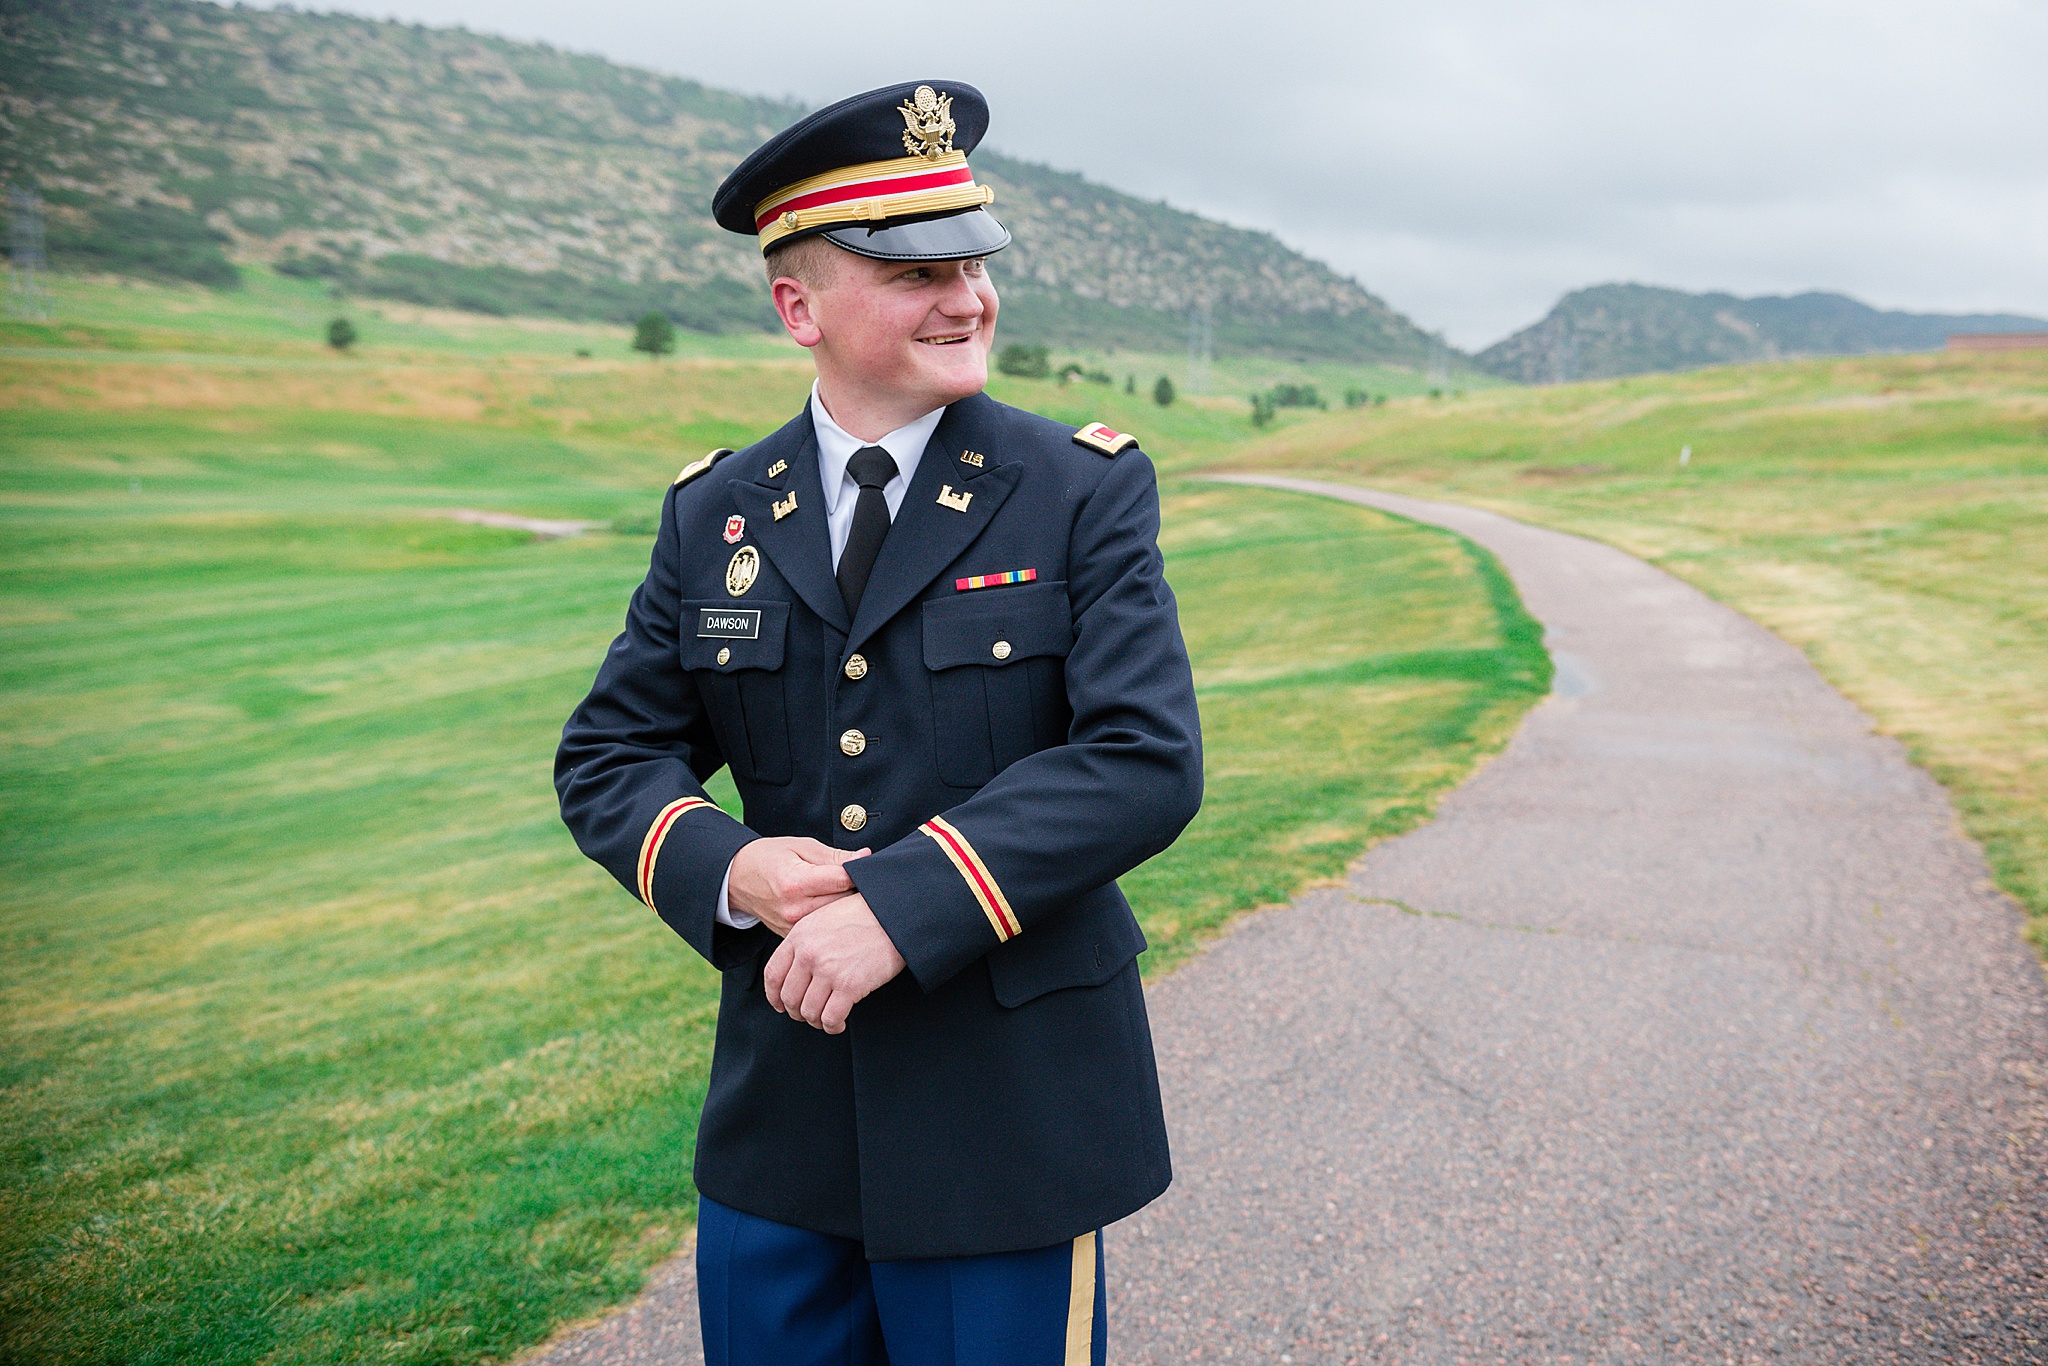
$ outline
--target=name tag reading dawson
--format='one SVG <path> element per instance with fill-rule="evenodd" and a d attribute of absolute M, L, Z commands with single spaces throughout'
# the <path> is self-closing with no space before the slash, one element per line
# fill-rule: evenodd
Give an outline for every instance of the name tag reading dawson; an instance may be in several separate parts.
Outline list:
<path fill-rule="evenodd" d="M 757 639 L 760 633 L 761 609 L 734 609 L 700 608 L 696 636 L 701 637 L 716 637 Z"/>

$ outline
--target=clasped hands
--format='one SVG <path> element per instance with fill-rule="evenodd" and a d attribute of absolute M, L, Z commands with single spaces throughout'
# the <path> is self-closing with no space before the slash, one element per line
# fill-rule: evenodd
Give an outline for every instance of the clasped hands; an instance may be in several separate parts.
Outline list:
<path fill-rule="evenodd" d="M 842 1032 L 852 1007 L 903 971 L 906 963 L 843 867 L 871 850 L 840 851 L 808 837 L 759 838 L 742 847 L 730 865 L 726 901 L 733 910 L 754 915 L 782 939 L 764 970 L 764 985 L 770 1006 L 833 1035 Z"/>

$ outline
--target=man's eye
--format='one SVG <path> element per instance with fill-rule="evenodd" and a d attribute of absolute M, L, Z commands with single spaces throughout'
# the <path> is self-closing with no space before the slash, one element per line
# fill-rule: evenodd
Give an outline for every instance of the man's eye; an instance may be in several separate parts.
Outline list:
<path fill-rule="evenodd" d="M 918 280 L 929 278 L 930 272 L 928 268 L 917 268 L 903 273 L 899 278 L 910 280 Z"/>

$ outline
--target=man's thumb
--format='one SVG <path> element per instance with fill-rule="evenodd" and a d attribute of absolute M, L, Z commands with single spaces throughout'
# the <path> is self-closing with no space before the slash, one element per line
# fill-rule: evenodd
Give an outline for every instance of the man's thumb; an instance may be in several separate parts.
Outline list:
<path fill-rule="evenodd" d="M 872 852 L 868 847 L 855 850 L 842 850 L 819 844 L 812 848 L 800 850 L 798 856 L 813 864 L 832 866 L 840 865 L 868 855 Z"/>

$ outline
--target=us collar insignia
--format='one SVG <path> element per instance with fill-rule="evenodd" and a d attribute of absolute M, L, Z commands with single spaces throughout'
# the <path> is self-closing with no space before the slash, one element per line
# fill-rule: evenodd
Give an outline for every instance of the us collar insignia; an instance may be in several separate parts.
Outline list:
<path fill-rule="evenodd" d="M 977 468 L 983 467 L 985 460 L 983 454 L 970 450 L 965 450 L 959 457 L 961 462 Z"/>
<path fill-rule="evenodd" d="M 952 97 L 936 93 L 931 86 L 919 85 L 911 100 L 898 107 L 907 125 L 902 142 L 910 155 L 936 159 L 951 152 L 956 126 L 950 112 Z"/>
<path fill-rule="evenodd" d="M 966 512 L 974 495 L 971 491 L 956 491 L 948 484 L 943 486 L 935 501 L 957 512 Z"/>
<path fill-rule="evenodd" d="M 766 470 L 766 477 L 771 479 L 779 476 L 787 470 L 788 465 L 786 460 L 779 459 Z"/>
<path fill-rule="evenodd" d="M 723 538 L 727 544 L 736 544 L 744 537 L 745 527 L 745 518 L 740 515 L 732 515 L 727 520 L 723 534 Z"/>
<path fill-rule="evenodd" d="M 787 497 L 772 504 L 773 519 L 778 522 L 796 510 L 797 504 L 797 492 L 793 489 L 788 492 Z"/>

